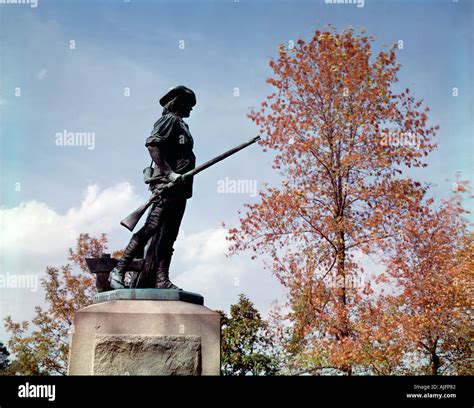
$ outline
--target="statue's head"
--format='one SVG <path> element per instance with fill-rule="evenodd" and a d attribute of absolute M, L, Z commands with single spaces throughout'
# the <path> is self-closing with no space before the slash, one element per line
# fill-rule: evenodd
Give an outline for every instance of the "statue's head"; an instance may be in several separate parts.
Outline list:
<path fill-rule="evenodd" d="M 193 107 L 196 103 L 196 96 L 194 92 L 190 89 L 184 86 L 177 86 L 172 88 L 160 99 L 160 103 L 164 108 L 163 113 L 172 112 L 183 118 L 189 117 Z"/>

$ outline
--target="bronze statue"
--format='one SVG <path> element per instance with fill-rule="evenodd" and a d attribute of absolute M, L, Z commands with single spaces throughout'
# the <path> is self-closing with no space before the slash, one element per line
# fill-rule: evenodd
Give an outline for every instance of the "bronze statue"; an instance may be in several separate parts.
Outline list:
<path fill-rule="evenodd" d="M 164 107 L 162 117 L 155 123 L 151 136 L 147 138 L 145 145 L 148 149 L 154 163 L 150 186 L 150 191 L 155 192 L 172 183 L 174 186 L 166 188 L 166 192 L 162 193 L 161 199 L 153 204 L 143 227 L 136 233 L 132 237 L 116 267 L 111 271 L 109 279 L 111 288 L 116 289 L 125 288 L 124 275 L 133 260 L 142 253 L 149 240 L 151 240 L 147 248 L 143 269 L 140 275 L 141 286 L 170 289 L 178 289 L 169 279 L 169 268 L 174 249 L 173 245 L 177 237 L 182 218 L 184 214 L 187 199 L 191 198 L 193 179 L 189 178 L 181 183 L 179 181 L 181 175 L 195 168 L 195 157 L 193 153 L 193 139 L 187 125 L 182 119 L 190 116 L 190 112 L 196 103 L 196 97 L 193 91 L 183 86 L 177 86 L 165 94 L 160 100 L 160 104 Z"/>
<path fill-rule="evenodd" d="M 193 179 L 195 175 L 213 165 L 259 140 L 259 135 L 197 167 L 193 149 L 193 139 L 183 118 L 189 117 L 190 113 L 196 102 L 196 97 L 193 91 L 183 86 L 174 87 L 160 99 L 160 104 L 164 107 L 162 117 L 155 123 L 151 136 L 147 138 L 145 144 L 152 159 L 152 164 L 144 170 L 144 178 L 152 193 L 148 201 L 124 219 L 121 224 L 132 231 L 145 211 L 151 207 L 143 227 L 133 235 L 120 260 L 116 261 L 106 254 L 98 259 L 90 258 L 86 259 L 91 273 L 97 273 L 97 287 L 100 292 L 108 289 L 143 288 L 180 289 L 169 280 L 169 268 L 174 250 L 173 245 L 177 236 L 186 205 L 186 200 L 192 197 Z M 124 278 L 127 271 L 134 271 L 130 285 L 125 283 Z M 108 273 L 108 283 L 101 277 L 104 273 Z"/>

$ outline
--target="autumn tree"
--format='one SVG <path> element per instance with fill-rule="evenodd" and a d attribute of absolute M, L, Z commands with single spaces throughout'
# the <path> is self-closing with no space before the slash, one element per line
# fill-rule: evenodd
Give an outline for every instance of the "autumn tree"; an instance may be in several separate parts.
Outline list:
<path fill-rule="evenodd" d="M 266 81 L 274 87 L 274 92 L 263 101 L 260 109 L 252 111 L 249 116 L 259 126 L 263 139 L 260 143 L 275 153 L 273 168 L 281 174 L 282 186 L 271 186 L 261 193 L 261 202 L 247 206 L 246 214 L 241 216 L 239 226 L 230 229 L 231 253 L 249 249 L 264 258 L 267 266 L 288 290 L 288 317 L 292 329 L 287 348 L 293 358 L 289 362 L 313 372 L 329 368 L 335 373 L 352 374 L 361 357 L 353 353 L 361 335 L 358 328 L 362 303 L 371 294 L 372 288 L 353 285 L 364 272 L 361 254 L 377 254 L 383 241 L 398 234 L 405 218 L 418 212 L 427 188 L 404 174 L 406 168 L 427 166 L 422 160 L 436 147 L 432 140 L 438 127 L 428 127 L 428 109 L 413 97 L 408 89 L 398 91 L 395 85 L 400 67 L 396 61 L 395 46 L 373 54 L 373 38 L 346 28 L 341 34 L 330 28 L 326 31 L 317 31 L 308 42 L 301 40 L 290 50 L 280 45 L 278 57 L 269 62 L 274 75 Z"/>
<path fill-rule="evenodd" d="M 278 363 L 271 354 L 272 347 L 271 340 L 267 332 L 267 324 L 253 304 L 248 298 L 241 294 L 238 303 L 231 306 L 229 318 L 225 313 L 221 311 L 221 370 L 223 375 L 237 375 L 241 376 L 250 375 L 274 375 L 278 370 Z"/>
<path fill-rule="evenodd" d="M 416 213 L 407 219 L 401 236 L 393 242 L 392 250 L 387 251 L 387 270 L 379 279 L 385 283 L 391 284 L 392 290 L 383 297 L 379 309 L 387 311 L 379 326 L 385 326 L 387 316 L 397 324 L 401 335 L 396 337 L 402 345 L 406 354 L 417 361 L 416 367 L 410 367 L 409 373 L 432 375 L 448 374 L 453 375 L 472 375 L 471 327 L 472 293 L 474 266 L 474 234 L 468 230 L 467 212 L 462 205 L 462 192 L 468 192 L 467 183 L 461 183 L 457 194 L 436 209 L 425 207 L 423 212 Z"/>
<path fill-rule="evenodd" d="M 13 364 L 15 373 L 26 375 L 66 375 L 69 347 L 69 335 L 73 324 L 74 312 L 91 304 L 95 289 L 94 278 L 88 271 L 84 259 L 86 257 L 100 257 L 106 248 L 108 238 L 103 234 L 97 238 L 84 234 L 80 234 L 75 250 L 69 248 L 69 259 L 72 263 L 59 267 L 46 267 L 46 277 L 40 281 L 45 292 L 46 308 L 39 306 L 35 307 L 35 315 L 32 321 L 14 322 L 10 315 L 5 320 L 5 326 L 11 337 L 8 343 L 10 350 L 16 356 Z"/>

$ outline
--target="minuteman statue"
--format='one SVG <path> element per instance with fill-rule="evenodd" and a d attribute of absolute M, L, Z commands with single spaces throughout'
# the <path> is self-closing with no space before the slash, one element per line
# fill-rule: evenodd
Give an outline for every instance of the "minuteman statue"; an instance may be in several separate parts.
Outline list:
<path fill-rule="evenodd" d="M 143 227 L 133 235 L 116 267 L 110 272 L 109 281 L 112 289 L 122 289 L 126 288 L 124 280 L 125 272 L 135 258 L 142 257 L 146 246 L 143 269 L 139 277 L 139 283 L 135 286 L 152 288 L 179 289 L 169 280 L 169 268 L 174 249 L 173 245 L 178 235 L 179 228 L 184 214 L 187 199 L 191 198 L 193 179 L 190 178 L 168 189 L 159 201 L 153 204 L 149 212 Z M 193 91 L 183 86 L 178 86 L 169 90 L 160 100 L 163 111 L 162 115 L 155 124 L 151 134 L 146 140 L 145 144 L 152 158 L 153 180 L 150 184 L 150 190 L 155 191 L 164 185 L 178 181 L 181 175 L 195 168 L 196 159 L 193 153 L 193 139 L 187 125 L 182 119 L 190 116 L 191 111 L 196 102 L 196 97 Z"/>

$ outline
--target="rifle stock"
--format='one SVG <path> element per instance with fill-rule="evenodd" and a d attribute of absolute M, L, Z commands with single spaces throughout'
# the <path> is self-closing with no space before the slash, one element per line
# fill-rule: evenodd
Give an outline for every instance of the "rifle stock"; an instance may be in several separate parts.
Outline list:
<path fill-rule="evenodd" d="M 129 215 L 120 222 L 120 224 L 132 232 L 138 222 L 151 204 L 153 200 L 149 199 L 146 203 L 139 207 Z"/>
<path fill-rule="evenodd" d="M 248 141 L 243 143 L 216 157 L 188 172 L 182 175 L 181 182 L 197 174 L 211 166 L 243 149 L 244 148 L 260 140 L 260 136 L 256 136 Z M 151 196 L 146 203 L 139 207 L 120 222 L 120 224 L 131 231 L 133 230 L 150 205 L 158 199 L 166 187 L 170 187 L 174 184 L 170 183 L 161 190 Z M 154 179 L 150 179 L 151 183 Z"/>

